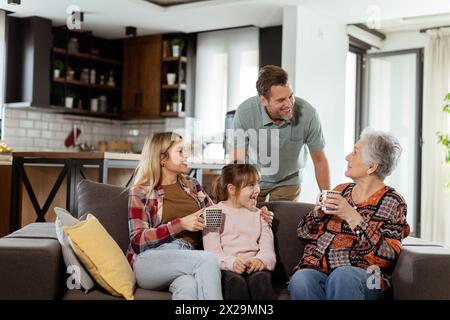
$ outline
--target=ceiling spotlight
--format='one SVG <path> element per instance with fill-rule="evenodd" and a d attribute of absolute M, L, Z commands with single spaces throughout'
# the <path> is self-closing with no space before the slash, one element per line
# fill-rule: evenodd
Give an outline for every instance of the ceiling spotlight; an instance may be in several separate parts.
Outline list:
<path fill-rule="evenodd" d="M 128 26 L 125 28 L 125 32 L 126 36 L 136 36 L 137 34 L 137 28 L 132 26 Z"/>
<path fill-rule="evenodd" d="M 7 3 L 11 5 L 19 5 L 21 4 L 21 0 L 8 0 L 8 1 Z"/>

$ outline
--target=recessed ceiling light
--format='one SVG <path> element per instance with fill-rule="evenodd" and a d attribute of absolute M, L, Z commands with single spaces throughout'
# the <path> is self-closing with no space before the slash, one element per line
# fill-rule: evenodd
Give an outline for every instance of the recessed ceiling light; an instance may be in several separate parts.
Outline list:
<path fill-rule="evenodd" d="M 6 3 L 13 5 L 19 5 L 21 4 L 21 0 L 8 0 L 8 2 Z"/>

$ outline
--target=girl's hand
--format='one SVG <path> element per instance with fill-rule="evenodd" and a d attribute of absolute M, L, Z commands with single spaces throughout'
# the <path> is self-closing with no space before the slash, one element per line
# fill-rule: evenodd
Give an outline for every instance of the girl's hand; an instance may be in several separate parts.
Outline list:
<path fill-rule="evenodd" d="M 204 211 L 204 207 L 203 209 L 184 217 L 180 219 L 181 224 L 184 230 L 195 232 L 196 231 L 200 231 L 204 229 L 204 220 L 202 216 L 201 216 Z"/>
<path fill-rule="evenodd" d="M 357 211 L 357 210 L 350 205 L 345 198 L 340 195 L 336 194 L 329 194 L 325 202 L 325 205 L 327 209 L 326 212 L 328 214 L 337 216 L 348 223 L 353 230 L 363 218 Z"/>
<path fill-rule="evenodd" d="M 239 273 L 237 274 L 242 274 L 245 270 L 246 269 L 246 265 L 245 261 L 241 258 L 240 257 L 236 257 L 235 262 L 234 260 L 233 266 L 234 272 Z"/>
<path fill-rule="evenodd" d="M 265 206 L 261 208 L 260 213 L 263 218 L 268 224 L 271 228 L 273 222 L 274 214 L 271 210 L 270 212 L 266 206 Z"/>
<path fill-rule="evenodd" d="M 252 258 L 248 259 L 246 264 L 247 266 L 247 273 L 249 274 L 254 272 L 261 271 L 265 268 L 265 265 L 260 259 L 256 258 Z"/>

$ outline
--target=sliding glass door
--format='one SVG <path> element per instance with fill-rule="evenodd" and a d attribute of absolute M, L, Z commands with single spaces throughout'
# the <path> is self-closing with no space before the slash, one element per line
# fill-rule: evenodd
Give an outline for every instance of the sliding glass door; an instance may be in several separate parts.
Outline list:
<path fill-rule="evenodd" d="M 422 125 L 421 127 L 422 109 L 423 56 L 422 49 L 416 49 L 391 52 L 386 52 L 367 55 L 367 74 L 366 99 L 362 112 L 361 122 L 362 128 L 369 126 L 376 129 L 392 132 L 399 140 L 403 149 L 402 155 L 399 165 L 391 176 L 387 178 L 386 183 L 399 191 L 406 199 L 408 206 L 408 215 L 407 219 L 414 235 L 420 235 L 420 207 L 421 163 Z"/>

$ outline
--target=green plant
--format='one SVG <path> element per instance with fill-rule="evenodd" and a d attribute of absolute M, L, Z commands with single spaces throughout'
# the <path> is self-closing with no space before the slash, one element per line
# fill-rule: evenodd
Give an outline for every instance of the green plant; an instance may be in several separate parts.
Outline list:
<path fill-rule="evenodd" d="M 184 40 L 182 38 L 176 37 L 171 39 L 171 45 L 173 46 L 178 45 L 181 49 L 184 45 Z"/>
<path fill-rule="evenodd" d="M 439 131 L 437 132 L 438 142 L 444 147 L 445 153 L 445 162 L 450 165 L 450 135 L 446 134 Z M 444 100 L 445 104 L 443 108 L 443 112 L 450 114 L 450 93 L 449 93 L 445 96 Z M 450 180 L 446 185 L 447 188 L 450 188 Z"/>
<path fill-rule="evenodd" d="M 71 97 L 75 98 L 76 95 L 74 91 L 69 89 L 66 90 L 66 94 L 65 96 L 67 97 Z"/>
<path fill-rule="evenodd" d="M 173 94 L 170 99 L 172 103 L 173 102 L 178 102 L 179 100 L 178 94 Z"/>
<path fill-rule="evenodd" d="M 63 61 L 59 60 L 55 60 L 53 64 L 54 69 L 62 70 L 64 68 L 64 64 Z"/>

